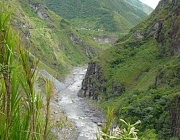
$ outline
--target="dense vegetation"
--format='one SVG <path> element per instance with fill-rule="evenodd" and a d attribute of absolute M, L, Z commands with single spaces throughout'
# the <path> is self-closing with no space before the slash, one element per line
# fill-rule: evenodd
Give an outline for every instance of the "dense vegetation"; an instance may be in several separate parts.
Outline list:
<path fill-rule="evenodd" d="M 105 108 L 110 106 L 115 108 L 117 120 L 120 118 L 126 119 L 127 121 L 134 122 L 140 119 L 142 123 L 139 128 L 140 130 L 141 139 L 159 140 L 164 139 L 168 139 L 167 140 L 175 138 L 180 139 L 179 122 L 179 100 L 180 94 L 179 86 L 180 82 L 179 71 L 179 62 L 180 58 L 179 47 L 179 22 L 180 16 L 178 8 L 180 4 L 179 1 L 172 1 L 162 0 L 154 12 L 146 19 L 130 31 L 130 33 L 117 41 L 116 45 L 102 53 L 99 57 L 89 64 L 89 66 L 94 68 L 89 68 L 89 75 L 87 75 L 84 83 L 88 80 L 90 95 L 95 99 L 101 99 L 100 105 Z"/>
<path fill-rule="evenodd" d="M 47 80 L 46 89 L 46 101 L 47 106 L 45 108 L 46 113 L 42 114 L 42 95 L 36 92 L 34 86 L 37 76 L 37 72 L 36 72 L 38 61 L 31 59 L 31 62 L 29 59 L 29 52 L 25 50 L 22 46 L 18 36 L 14 33 L 10 25 L 10 18 L 12 14 L 8 7 L 1 3 L 0 4 L 0 76 L 0 123 L 0 139 L 5 140 L 29 140 L 27 139 L 36 140 L 43 140 L 48 139 L 49 134 L 50 130 L 49 119 L 48 121 L 49 115 L 49 108 L 50 96 L 52 88 L 52 83 Z"/>
<path fill-rule="evenodd" d="M 43 0 L 48 7 L 56 13 L 61 16 L 72 21 L 77 27 L 81 28 L 85 28 L 93 30 L 97 30 L 99 29 L 110 32 L 115 32 L 126 33 L 130 30 L 129 29 L 133 27 L 138 23 L 144 18 L 147 16 L 142 10 L 138 9 L 133 6 L 131 6 L 135 4 L 130 4 L 126 2 L 123 0 L 112 0 L 114 1 L 106 0 L 79 0 L 75 1 L 69 0 L 64 1 L 54 0 Z M 137 3 L 140 4 L 139 0 Z"/>
<path fill-rule="evenodd" d="M 81 26 L 76 27 L 68 21 L 48 9 L 42 0 L 11 0 L 13 1 L 8 1 L 9 5 L 13 7 L 14 11 L 13 13 L 11 22 L 15 30 L 20 33 L 22 39 L 25 44 L 27 49 L 30 49 L 31 54 L 40 60 L 38 67 L 43 68 L 59 79 L 63 79 L 63 76 L 68 73 L 72 66 L 82 65 L 88 62 L 92 58 L 98 54 L 103 50 L 112 45 L 110 44 L 100 44 L 95 41 L 93 37 L 99 37 L 104 38 L 108 37 L 112 40 L 116 40 L 117 36 L 112 34 L 108 34 L 104 32 L 100 32 L 92 30 L 81 30 Z M 122 34 L 123 33 L 127 32 L 130 28 L 139 22 L 145 15 L 143 12 L 133 8 L 129 5 L 124 3 L 115 2 L 111 3 L 105 3 L 112 6 L 103 8 L 99 14 L 96 10 L 92 10 L 96 13 L 92 13 L 88 10 L 90 3 L 82 2 L 87 6 L 84 7 L 86 12 L 84 16 L 88 20 L 85 22 L 95 27 L 95 22 L 91 19 L 92 15 L 95 17 L 103 17 L 98 20 L 99 24 L 97 24 L 96 29 L 100 28 L 101 24 L 106 28 L 112 31 L 123 30 Z M 118 10 L 120 4 L 122 7 L 122 3 L 126 5 L 124 6 L 130 10 L 132 8 L 134 13 L 137 15 L 135 19 L 133 19 L 134 15 L 131 13 L 129 14 L 123 10 L 122 11 L 123 16 L 120 19 L 119 14 L 111 13 L 111 9 L 114 7 Z M 73 7 L 75 3 L 68 4 L 67 1 L 58 1 Z M 54 1 L 46 1 L 50 3 L 54 3 L 57 7 L 58 4 Z M 97 3 L 91 6 L 97 10 Z M 116 20 L 125 21 L 123 22 L 111 22 Z M 70 15 L 76 13 L 72 10 Z M 66 10 L 63 12 L 67 14 Z M 132 19 L 131 23 L 128 22 Z M 103 14 L 104 16 L 100 16 Z M 85 16 L 89 15 L 89 17 Z"/>
<path fill-rule="evenodd" d="M 41 95 L 36 93 L 34 88 L 37 66 L 46 69 L 52 74 L 65 75 L 70 67 L 86 63 L 90 59 L 98 54 L 101 50 L 102 45 L 97 44 L 93 39 L 94 33 L 81 30 L 81 28 L 102 29 L 112 33 L 118 31 L 125 33 L 145 16 L 143 12 L 134 8 L 123 1 L 104 1 L 104 3 L 99 1 L 76 1 L 78 3 L 66 1 L 45 1 L 51 8 L 64 17 L 69 19 L 80 28 L 76 28 L 66 20 L 47 9 L 41 0 L 14 0 L 9 2 L 9 5 L 14 8 L 11 23 L 15 31 L 21 30 L 20 35 L 22 35 L 24 47 L 13 32 L 10 26 L 9 19 L 11 15 L 5 7 L 1 5 L 0 22 L 0 67 L 1 71 L 0 84 L 0 139 L 47 139 L 48 134 L 48 120 L 51 83 L 47 82 L 47 104 L 45 117 L 42 117 L 42 102 Z M 135 122 L 140 119 L 142 123 L 139 127 L 142 140 L 180 139 L 179 120 L 180 114 L 179 110 L 180 92 L 179 88 L 180 80 L 180 73 L 179 34 L 179 28 L 180 14 L 178 9 L 180 4 L 178 1 L 171 2 L 167 0 L 162 0 L 160 4 L 150 16 L 130 31 L 130 33 L 117 41 L 114 47 L 110 48 L 93 60 L 96 64 L 98 69 L 92 74 L 101 73 L 90 77 L 94 94 L 99 95 L 94 99 L 100 99 L 100 104 L 103 108 L 114 107 L 118 124 L 120 117 L 130 122 Z M 65 9 L 61 7 L 56 10 L 57 2 L 61 2 L 61 6 L 70 6 Z M 104 133 L 107 139 L 111 136 L 106 127 Z M 40 58 L 39 64 L 32 59 Z M 127 136 L 130 129 L 132 125 L 128 125 Z M 125 11 L 130 8 L 131 13 Z M 24 49 L 30 50 L 30 53 Z M 112 8 L 115 12 L 111 12 Z M 76 11 L 78 9 L 82 10 Z"/>
<path fill-rule="evenodd" d="M 82 65 L 88 62 L 90 58 L 96 56 L 99 52 L 105 48 L 110 46 L 110 44 L 106 44 L 102 46 L 102 45 L 95 42 L 92 34 L 78 30 L 72 25 L 64 19 L 57 15 L 51 11 L 43 4 L 41 0 L 11 0 L 13 1 L 8 1 L 9 5 L 13 7 L 14 12 L 13 13 L 11 22 L 14 28 L 18 33 L 19 31 L 22 39 L 23 37 L 23 43 L 25 43 L 27 49 L 30 49 L 31 53 L 37 58 L 41 60 L 38 67 L 43 68 L 58 78 L 62 78 L 70 70 L 72 66 Z"/>

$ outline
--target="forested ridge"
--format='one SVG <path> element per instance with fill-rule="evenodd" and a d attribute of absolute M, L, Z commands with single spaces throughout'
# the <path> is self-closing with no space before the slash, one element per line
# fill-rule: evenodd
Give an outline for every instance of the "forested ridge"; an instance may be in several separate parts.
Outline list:
<path fill-rule="evenodd" d="M 141 139 L 161 140 L 162 139 L 180 139 L 179 124 L 179 84 L 180 80 L 179 73 L 179 20 L 180 16 L 179 9 L 179 1 L 161 0 L 159 4 L 149 17 L 148 17 L 135 27 L 131 29 L 130 33 L 118 40 L 114 47 L 106 50 L 90 62 L 87 73 L 82 85 L 82 89 L 78 96 L 84 97 L 84 96 L 98 101 L 101 107 L 106 108 L 111 107 L 115 108 L 115 112 L 118 123 L 120 118 L 125 119 L 131 122 L 135 122 L 140 119 L 142 123 L 138 128 L 140 130 L 139 134 Z"/>
<path fill-rule="evenodd" d="M 138 3 L 139 7 L 138 9 L 133 2 L 127 2 L 123 0 L 116 0 L 112 1 L 106 0 L 90 0 L 92 1 L 84 0 L 80 0 L 76 1 L 68 0 L 64 1 L 52 0 L 51 1 L 47 0 L 43 0 L 48 7 L 56 13 L 64 18 L 68 19 L 79 28 L 85 28 L 93 30 L 99 30 L 97 29 L 103 30 L 109 32 L 115 32 L 126 33 L 134 26 L 144 18 L 148 15 L 141 9 L 142 5 L 142 3 L 136 0 L 136 6 Z M 145 5 L 144 5 L 144 7 L 149 7 Z"/>

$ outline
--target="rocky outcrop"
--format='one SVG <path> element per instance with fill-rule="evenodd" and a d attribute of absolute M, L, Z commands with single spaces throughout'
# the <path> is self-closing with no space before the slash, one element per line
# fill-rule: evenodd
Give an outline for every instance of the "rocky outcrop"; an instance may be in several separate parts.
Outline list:
<path fill-rule="evenodd" d="M 72 40 L 73 45 L 80 44 L 82 41 L 73 34 L 71 34 L 70 36 L 71 42 Z"/>
<path fill-rule="evenodd" d="M 144 39 L 144 37 L 143 33 L 139 30 L 138 29 L 135 33 L 135 38 L 137 39 L 141 39 L 139 40 Z"/>
<path fill-rule="evenodd" d="M 113 96 L 119 96 L 123 93 L 125 92 L 125 86 L 123 84 L 111 83 L 108 87 L 107 85 L 107 81 L 104 77 L 102 73 L 101 68 L 98 64 L 97 62 L 89 62 L 87 72 L 85 77 L 82 83 L 82 87 L 78 94 L 79 97 L 85 97 L 100 101 L 101 99 L 99 95 L 99 94 L 103 94 L 107 97 L 105 98 L 108 99 L 112 97 Z M 107 90 L 108 89 L 110 90 Z"/>
<path fill-rule="evenodd" d="M 155 37 L 153 38 L 157 39 L 158 42 L 160 42 L 160 40 L 158 40 L 158 36 L 162 28 L 162 22 L 160 20 L 158 21 L 154 24 L 154 26 L 149 27 L 147 32 L 149 35 L 150 36 Z"/>
<path fill-rule="evenodd" d="M 145 33 L 147 38 L 150 37 L 154 37 L 159 44 L 158 47 L 160 55 L 164 57 L 172 55 L 170 56 L 172 56 L 176 54 L 179 51 L 180 47 L 180 40 L 179 35 L 180 29 L 179 25 L 180 17 L 180 1 L 176 0 L 161 0 L 153 13 L 151 14 L 150 19 L 155 21 L 151 23 L 153 25 L 148 25 L 150 26 L 146 29 L 146 33 Z M 165 16 L 161 16 L 156 19 L 156 15 L 160 13 L 158 12 L 163 12 Z"/>
<path fill-rule="evenodd" d="M 90 62 L 88 65 L 87 73 L 86 74 L 85 78 L 82 83 L 82 87 L 78 94 L 79 97 L 88 97 L 95 100 L 98 100 L 98 90 L 99 92 L 101 87 L 102 91 L 103 91 L 107 90 L 104 88 L 103 90 L 102 86 L 105 81 L 105 79 L 103 79 L 102 74 L 100 70 L 100 68 L 97 64 L 96 62 Z M 98 85 L 94 82 L 98 81 L 99 83 L 99 85 Z"/>
<path fill-rule="evenodd" d="M 38 17 L 44 20 L 50 20 L 51 22 L 51 19 L 48 13 L 48 9 L 45 7 L 44 6 L 42 3 L 43 2 L 32 2 L 32 0 L 29 0 L 29 6 L 37 13 Z"/>
<path fill-rule="evenodd" d="M 45 20 L 46 18 L 46 20 L 49 19 L 50 19 L 50 17 L 46 11 L 38 11 L 37 14 L 41 19 Z"/>
<path fill-rule="evenodd" d="M 39 3 L 33 3 L 29 2 L 31 3 L 29 4 L 31 8 L 32 8 L 36 11 L 40 8 L 41 4 Z"/>

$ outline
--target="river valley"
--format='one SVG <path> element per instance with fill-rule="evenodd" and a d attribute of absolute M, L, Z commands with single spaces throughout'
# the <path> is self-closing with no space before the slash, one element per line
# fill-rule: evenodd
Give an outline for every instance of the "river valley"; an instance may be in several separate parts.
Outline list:
<path fill-rule="evenodd" d="M 81 98 L 77 96 L 78 91 L 80 90 L 82 81 L 85 75 L 87 68 L 86 66 L 82 67 L 78 67 L 74 68 L 71 74 L 67 76 L 67 77 L 64 83 L 62 83 L 55 79 L 44 70 L 41 70 L 41 73 L 47 77 L 53 79 L 54 85 L 56 89 L 58 92 L 58 104 L 60 108 L 64 111 L 68 118 L 74 122 L 77 128 L 78 134 L 76 138 L 73 139 L 76 140 L 96 140 L 96 135 L 99 129 L 97 124 L 100 124 L 104 122 L 103 116 L 101 112 L 94 108 L 90 107 L 88 102 L 86 102 L 86 99 Z"/>

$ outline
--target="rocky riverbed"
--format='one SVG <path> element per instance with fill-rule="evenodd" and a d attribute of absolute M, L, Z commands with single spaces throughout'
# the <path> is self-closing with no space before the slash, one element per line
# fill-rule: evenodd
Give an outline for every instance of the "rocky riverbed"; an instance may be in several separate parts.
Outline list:
<path fill-rule="evenodd" d="M 66 80 L 62 83 L 57 80 L 50 75 L 44 70 L 40 71 L 40 73 L 50 79 L 52 79 L 55 88 L 58 94 L 57 93 L 57 98 L 55 104 L 57 110 L 62 110 L 64 113 L 72 123 L 69 123 L 73 126 L 69 130 L 68 132 L 66 131 L 63 133 L 69 133 L 70 135 L 71 136 L 66 136 L 64 139 L 71 140 L 96 140 L 96 135 L 98 131 L 98 125 L 100 126 L 101 124 L 105 122 L 105 120 L 103 116 L 103 114 L 96 106 L 92 104 L 86 99 L 81 98 L 77 96 L 78 91 L 81 89 L 81 84 L 86 72 L 87 68 L 88 67 L 77 67 L 75 68 L 74 68 L 71 74 L 67 76 Z M 63 139 L 62 136 L 63 135 L 59 134 L 59 139 Z M 58 111 L 54 110 L 56 115 Z"/>

